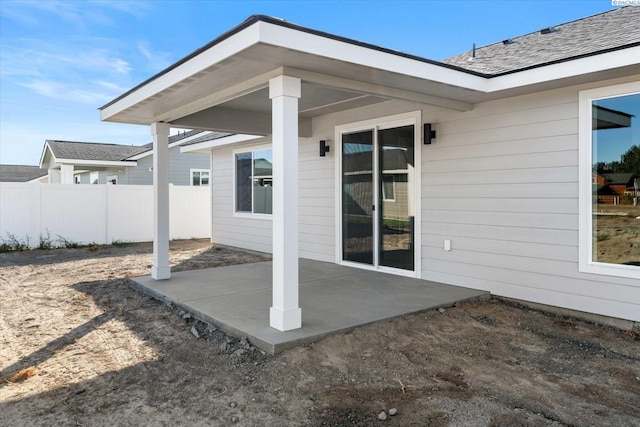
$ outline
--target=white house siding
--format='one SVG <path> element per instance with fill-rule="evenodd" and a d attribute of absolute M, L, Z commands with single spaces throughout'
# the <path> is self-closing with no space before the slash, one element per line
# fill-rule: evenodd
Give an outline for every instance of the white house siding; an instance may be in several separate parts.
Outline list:
<path fill-rule="evenodd" d="M 631 320 L 640 321 L 640 283 L 632 279 L 578 273 L 578 92 L 587 86 L 545 92 L 476 105 L 472 111 L 464 113 L 446 111 L 424 112 L 423 121 L 437 123 L 437 138 L 432 145 L 422 147 L 422 278 L 430 280 L 487 290 L 498 295 Z M 444 239 L 451 239 L 452 251 L 443 250 Z M 616 81 L 588 86 L 608 86 Z"/>
<path fill-rule="evenodd" d="M 313 138 L 300 141 L 300 253 L 302 257 L 332 262 L 336 260 L 336 187 L 335 158 L 339 153 L 335 139 L 335 126 L 422 109 L 422 121 L 436 124 L 437 137 L 432 145 L 421 145 L 422 167 L 422 268 L 419 274 L 422 279 L 486 290 L 497 295 L 624 319 L 640 321 L 640 283 L 633 279 L 587 274 L 578 272 L 578 90 L 623 83 L 625 79 L 574 87 L 478 104 L 470 112 L 458 112 L 393 101 L 313 119 Z M 271 221 L 232 217 L 233 156 L 231 148 L 213 150 L 213 242 L 271 252 Z M 318 140 L 331 140 L 331 152 L 324 159 L 318 156 Z M 444 239 L 451 240 L 452 251 L 443 251 Z"/>
<path fill-rule="evenodd" d="M 225 147 L 213 150 L 211 159 L 212 173 L 211 179 L 212 185 L 212 242 L 215 243 L 271 253 L 272 227 L 272 221 L 268 219 L 259 219 L 239 217 L 234 215 L 234 191 L 233 187 L 234 177 L 234 159 L 233 150 L 241 146 Z"/>
<path fill-rule="evenodd" d="M 184 186 L 191 185 L 191 169 L 210 169 L 209 156 L 205 154 L 191 153 L 180 153 L 180 146 L 169 149 L 169 182 L 175 185 L 179 185 Z M 152 154 L 137 160 L 137 166 L 133 167 L 105 168 L 99 171 L 99 184 L 105 184 L 108 176 L 117 176 L 119 185 L 152 185 L 152 173 L 151 169 L 153 162 Z M 86 184 L 90 183 L 90 172 L 80 174 L 81 183 Z"/>
<path fill-rule="evenodd" d="M 209 169 L 209 156 L 201 154 L 189 153 L 180 153 L 180 146 L 169 149 L 169 182 L 175 185 L 191 185 L 190 169 Z M 137 160 L 137 167 L 125 168 L 120 168 L 118 174 L 119 183 L 123 183 L 139 185 L 152 185 L 152 173 L 149 169 L 152 167 L 153 161 L 152 154 Z"/>
<path fill-rule="evenodd" d="M 300 163 L 299 167 L 300 241 L 300 257 L 332 262 L 335 260 L 335 236 L 334 232 L 335 212 L 335 179 L 333 173 L 333 161 L 331 157 L 320 158 L 318 154 L 318 142 L 313 139 L 301 139 L 299 149 Z M 212 242 L 271 253 L 272 249 L 272 220 L 234 215 L 233 196 L 233 186 L 234 162 L 233 151 L 241 147 L 249 147 L 265 144 L 265 141 L 220 148 L 212 150 L 212 204 L 213 208 L 212 221 Z"/>

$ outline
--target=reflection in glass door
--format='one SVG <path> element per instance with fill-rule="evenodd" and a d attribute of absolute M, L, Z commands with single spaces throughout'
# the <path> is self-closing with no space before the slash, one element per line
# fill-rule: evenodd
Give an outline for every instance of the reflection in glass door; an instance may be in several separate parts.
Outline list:
<path fill-rule="evenodd" d="M 373 131 L 366 131 L 357 133 L 345 134 L 342 138 L 342 204 L 343 260 L 374 265 L 374 220 L 373 216 L 374 194 L 373 187 L 374 183 L 373 166 Z"/>
<path fill-rule="evenodd" d="M 375 267 L 379 266 L 414 271 L 414 222 L 415 214 L 414 191 L 415 180 L 414 157 L 414 125 L 376 130 L 369 130 L 342 135 L 342 246 L 343 260 L 370 265 Z"/>
<path fill-rule="evenodd" d="M 379 265 L 406 270 L 414 271 L 414 215 L 415 207 L 413 202 L 414 196 L 414 126 L 409 126 L 378 130 L 378 163 L 379 201 L 378 218 L 379 230 L 378 261 Z"/>

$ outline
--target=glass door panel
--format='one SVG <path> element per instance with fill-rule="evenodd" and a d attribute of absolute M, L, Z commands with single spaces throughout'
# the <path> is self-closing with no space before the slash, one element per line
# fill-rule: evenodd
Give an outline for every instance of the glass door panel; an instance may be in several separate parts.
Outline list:
<path fill-rule="evenodd" d="M 374 198 L 374 134 L 372 130 L 342 135 L 342 230 L 343 260 L 374 265 L 374 218 L 373 214 Z"/>
<path fill-rule="evenodd" d="M 379 165 L 378 169 L 379 195 L 378 223 L 379 227 L 378 261 L 379 265 L 406 270 L 414 271 L 414 223 L 415 215 L 414 192 L 415 179 L 414 158 L 414 126 L 407 126 L 382 130 L 378 130 L 378 153 Z"/>

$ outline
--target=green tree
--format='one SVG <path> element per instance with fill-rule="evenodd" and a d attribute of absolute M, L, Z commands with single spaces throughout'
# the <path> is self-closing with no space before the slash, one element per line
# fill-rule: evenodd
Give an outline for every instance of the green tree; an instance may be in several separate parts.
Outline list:
<path fill-rule="evenodd" d="M 640 145 L 634 145 L 626 152 L 621 156 L 620 162 L 616 165 L 618 170 L 614 172 L 627 173 L 633 173 L 635 177 L 636 175 L 640 175 Z"/>

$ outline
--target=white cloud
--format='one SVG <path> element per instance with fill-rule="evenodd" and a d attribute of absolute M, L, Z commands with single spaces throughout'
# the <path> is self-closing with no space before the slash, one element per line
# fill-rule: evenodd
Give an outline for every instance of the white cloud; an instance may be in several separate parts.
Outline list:
<path fill-rule="evenodd" d="M 170 58 L 171 55 L 167 52 L 160 52 L 152 51 L 147 42 L 142 41 L 137 44 L 138 51 L 147 59 L 149 68 L 155 72 L 159 71 L 169 66 L 172 62 Z"/>
<path fill-rule="evenodd" d="M 20 1 L 2 1 L 1 15 L 25 25 L 37 26 L 45 19 L 55 18 L 79 28 L 96 25 L 112 26 L 119 24 L 111 15 L 114 11 L 142 18 L 148 12 L 150 5 L 145 1 L 126 1 L 122 0 L 92 1 L 26 0 Z"/>
<path fill-rule="evenodd" d="M 26 83 L 20 83 L 20 85 L 29 89 L 39 95 L 47 97 L 71 102 L 75 102 L 98 106 L 107 102 L 114 97 L 114 91 L 110 90 L 108 92 L 96 90 L 98 88 L 85 88 L 78 86 L 74 86 L 68 83 L 64 82 L 48 80 L 33 80 Z M 104 88 L 104 85 L 98 85 L 99 87 Z"/>

